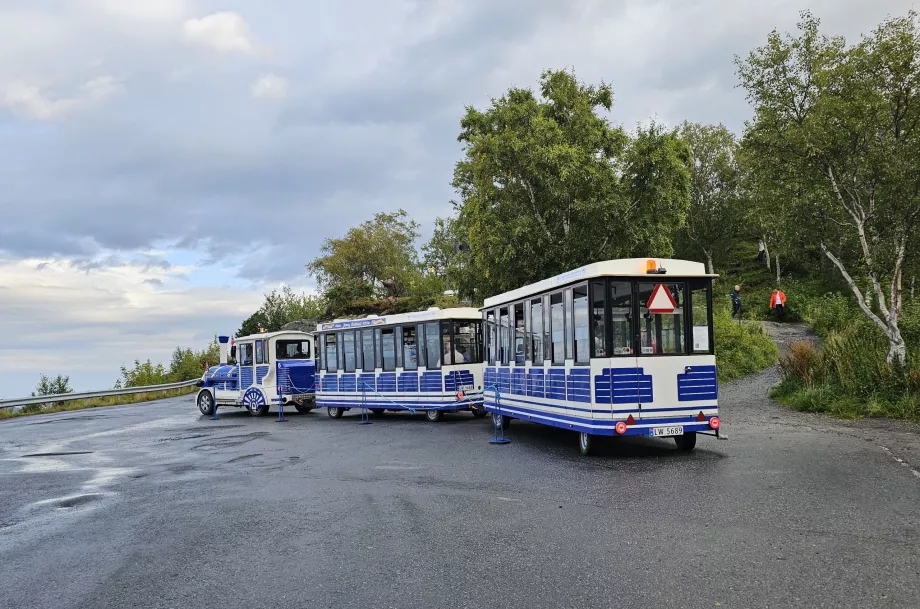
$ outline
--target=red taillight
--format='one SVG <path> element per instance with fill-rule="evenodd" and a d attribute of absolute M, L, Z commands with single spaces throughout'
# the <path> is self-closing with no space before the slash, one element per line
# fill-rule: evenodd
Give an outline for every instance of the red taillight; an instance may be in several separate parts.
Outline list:
<path fill-rule="evenodd" d="M 464 393 L 461 391 L 457 393 L 457 398 L 458 400 L 462 400 L 464 397 Z"/>
<path fill-rule="evenodd" d="M 615 426 L 615 430 L 618 434 L 622 434 L 626 433 L 627 427 L 625 422 L 621 421 L 617 422 Z"/>
<path fill-rule="evenodd" d="M 721 424 L 719 417 L 716 416 L 709 419 L 709 426 L 713 429 L 719 429 Z"/>

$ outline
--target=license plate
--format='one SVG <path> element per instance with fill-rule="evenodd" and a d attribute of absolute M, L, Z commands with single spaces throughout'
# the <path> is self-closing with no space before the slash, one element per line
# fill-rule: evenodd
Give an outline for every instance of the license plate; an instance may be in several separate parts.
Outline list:
<path fill-rule="evenodd" d="M 666 437 L 683 435 L 683 426 L 667 426 L 665 427 L 657 427 L 651 428 L 651 433 L 649 434 L 653 437 Z"/>
<path fill-rule="evenodd" d="M 459 387 L 459 391 L 461 391 L 465 393 L 467 392 L 471 392 L 473 389 L 473 385 L 469 384 L 471 385 L 460 385 Z"/>

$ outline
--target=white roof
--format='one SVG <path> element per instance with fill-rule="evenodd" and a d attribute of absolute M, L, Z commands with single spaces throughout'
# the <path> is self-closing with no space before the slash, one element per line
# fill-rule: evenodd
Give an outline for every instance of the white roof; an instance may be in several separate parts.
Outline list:
<path fill-rule="evenodd" d="M 584 279 L 609 276 L 644 277 L 653 282 L 660 282 L 669 277 L 718 277 L 715 275 L 707 274 L 703 263 L 676 259 L 648 258 L 633 258 L 596 262 L 579 268 L 517 289 L 485 299 L 483 309 L 515 301 Z M 666 269 L 667 274 L 646 274 L 646 264 L 648 260 L 655 260 L 657 267 Z"/>
<path fill-rule="evenodd" d="M 313 337 L 311 333 L 294 330 L 284 330 L 282 331 L 259 333 L 232 339 L 235 343 L 250 340 L 261 340 L 279 337 L 298 339 L 308 338 Z"/>
<path fill-rule="evenodd" d="M 481 320 L 481 314 L 477 308 L 469 307 L 462 307 L 442 309 L 432 307 L 425 311 L 405 313 L 383 316 L 370 315 L 366 317 L 354 319 L 338 319 L 331 322 L 317 324 L 317 332 L 326 332 L 334 330 L 367 328 L 425 321 L 434 321 L 448 319 L 460 319 Z"/>

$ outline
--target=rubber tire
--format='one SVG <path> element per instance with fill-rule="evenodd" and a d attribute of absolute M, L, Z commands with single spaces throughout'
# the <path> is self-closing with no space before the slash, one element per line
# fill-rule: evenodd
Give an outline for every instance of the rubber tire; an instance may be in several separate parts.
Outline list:
<path fill-rule="evenodd" d="M 688 432 L 680 436 L 674 436 L 675 441 L 678 449 L 683 452 L 692 452 L 695 446 L 697 439 L 697 432 Z"/>
<path fill-rule="evenodd" d="M 381 416 L 385 413 L 385 409 L 381 408 L 374 408 L 369 410 L 376 416 L 380 417 Z"/>
<path fill-rule="evenodd" d="M 214 414 L 215 404 L 212 394 L 208 391 L 201 391 L 197 398 L 197 405 L 202 415 L 210 416 Z M 208 408 L 203 408 L 203 402 L 208 404 Z M 201 399 L 206 397 L 206 400 Z"/>
<path fill-rule="evenodd" d="M 579 432 L 579 447 L 580 451 L 583 456 L 590 456 L 593 454 L 595 441 L 592 435 L 585 432 Z"/>
<path fill-rule="evenodd" d="M 427 421 L 432 422 L 437 422 L 443 419 L 443 411 L 439 410 L 426 410 L 424 414 Z"/>
<path fill-rule="evenodd" d="M 264 404 L 254 409 L 244 406 L 245 409 L 249 412 L 251 416 L 260 417 L 264 416 L 269 413 L 270 409 L 270 404 Z"/>
<path fill-rule="evenodd" d="M 300 413 L 307 414 L 313 410 L 314 406 L 310 405 L 302 405 L 296 402 L 294 402 L 295 409 Z"/>
<path fill-rule="evenodd" d="M 476 406 L 471 408 L 472 413 L 475 418 L 483 418 L 488 414 L 484 407 L 485 406 Z"/>
<path fill-rule="evenodd" d="M 513 419 L 507 416 L 492 412 L 492 420 L 493 426 L 496 430 L 502 427 L 505 429 L 508 429 Z"/>
<path fill-rule="evenodd" d="M 341 419 L 344 413 L 344 409 L 340 407 L 327 407 L 327 414 L 330 418 L 335 419 Z"/>

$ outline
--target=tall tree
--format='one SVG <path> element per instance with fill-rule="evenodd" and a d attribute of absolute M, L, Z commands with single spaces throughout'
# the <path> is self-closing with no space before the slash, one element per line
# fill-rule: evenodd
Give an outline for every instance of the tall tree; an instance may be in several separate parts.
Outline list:
<path fill-rule="evenodd" d="M 690 205 L 684 234 L 704 258 L 709 273 L 714 273 L 713 259 L 716 254 L 724 252 L 731 245 L 731 241 L 736 235 L 742 210 L 740 199 L 740 183 L 741 175 L 737 158 L 737 143 L 734 135 L 723 125 L 704 125 L 696 123 L 685 122 L 680 126 L 679 134 L 683 142 L 688 146 L 691 158 L 690 179 Z"/>
<path fill-rule="evenodd" d="M 612 108 L 613 96 L 609 85 L 583 85 L 568 71 L 545 71 L 540 80 L 540 99 L 529 89 L 513 88 L 483 111 L 467 106 L 458 140 L 464 144 L 465 158 L 456 164 L 453 183 L 460 197 L 458 218 L 469 247 L 469 266 L 478 276 L 483 295 L 505 290 L 594 261 L 641 251 L 645 254 L 669 254 L 671 234 L 683 221 L 689 194 L 687 150 L 674 135 L 655 125 L 641 131 L 634 140 L 597 113 Z"/>
<path fill-rule="evenodd" d="M 326 305 L 323 298 L 305 293 L 295 293 L 290 286 L 285 285 L 280 290 L 274 289 L 269 293 L 265 294 L 265 298 L 260 308 L 244 321 L 236 336 L 242 336 L 257 333 L 262 329 L 271 332 L 280 330 L 286 323 L 303 320 L 317 320 L 324 315 Z"/>
<path fill-rule="evenodd" d="M 771 33 L 765 45 L 753 50 L 746 60 L 736 59 L 739 75 L 756 113 L 745 132 L 746 146 L 796 177 L 803 186 L 801 205 L 820 226 L 815 235 L 822 251 L 844 277 L 866 316 L 886 334 L 889 343 L 888 362 L 902 367 L 908 357 L 899 324 L 905 268 L 914 267 L 920 246 L 917 225 L 920 214 L 920 107 L 920 24 L 913 10 L 906 17 L 890 18 L 857 44 L 849 47 L 842 38 L 820 35 L 818 18 L 803 12 L 798 36 Z M 866 276 L 876 305 L 872 307 L 854 276 Z"/>
<path fill-rule="evenodd" d="M 418 278 L 420 271 L 415 242 L 418 238 L 418 223 L 410 219 L 405 211 L 401 209 L 394 213 L 377 213 L 374 218 L 350 229 L 343 238 L 327 238 L 321 247 L 322 255 L 307 265 L 308 271 L 317 279 L 331 305 L 341 305 L 351 299 L 362 297 L 406 296 L 411 286 Z"/>
<path fill-rule="evenodd" d="M 32 392 L 32 396 L 45 396 L 72 393 L 73 391 L 69 382 L 69 376 L 59 374 L 52 378 L 44 374 L 40 374 L 40 379 L 36 387 L 35 391 Z"/>

